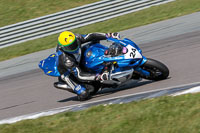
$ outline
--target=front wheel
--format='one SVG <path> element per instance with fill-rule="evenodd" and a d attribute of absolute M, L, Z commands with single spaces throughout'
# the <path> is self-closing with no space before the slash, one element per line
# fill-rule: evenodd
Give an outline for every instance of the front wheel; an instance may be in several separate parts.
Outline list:
<path fill-rule="evenodd" d="M 150 76 L 146 77 L 143 78 L 147 79 L 152 80 L 157 80 L 155 81 L 166 79 L 169 75 L 169 70 L 167 66 L 160 62 L 156 60 L 148 58 L 145 64 L 143 64 L 141 68 L 144 70 L 148 71 L 149 73 L 150 71 Z"/>

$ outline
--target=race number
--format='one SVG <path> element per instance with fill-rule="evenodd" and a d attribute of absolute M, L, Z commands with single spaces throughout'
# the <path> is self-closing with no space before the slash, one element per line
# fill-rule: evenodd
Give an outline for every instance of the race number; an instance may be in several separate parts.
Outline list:
<path fill-rule="evenodd" d="M 129 45 L 125 47 L 129 50 L 128 51 L 124 56 L 125 59 L 133 59 L 138 58 L 136 59 L 141 58 L 142 58 L 142 56 L 136 48 L 130 45 Z"/>
<path fill-rule="evenodd" d="M 135 54 L 136 50 L 137 49 L 132 48 L 130 53 L 130 57 L 133 58 L 135 57 L 136 53 Z"/>

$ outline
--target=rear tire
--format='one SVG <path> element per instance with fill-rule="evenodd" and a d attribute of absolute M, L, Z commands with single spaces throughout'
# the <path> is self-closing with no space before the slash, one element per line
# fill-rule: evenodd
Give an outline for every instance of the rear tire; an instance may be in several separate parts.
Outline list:
<path fill-rule="evenodd" d="M 85 86 L 89 91 L 90 95 L 95 95 L 99 90 L 101 88 L 99 83 L 94 83 L 92 84 L 85 84 Z"/>
<path fill-rule="evenodd" d="M 146 63 L 142 65 L 142 67 L 141 68 L 149 72 L 150 72 L 150 76 L 146 77 L 142 77 L 150 80 L 156 80 L 156 81 L 160 80 L 167 79 L 167 78 L 169 75 L 169 70 L 167 66 L 160 62 L 156 60 L 148 58 Z"/>

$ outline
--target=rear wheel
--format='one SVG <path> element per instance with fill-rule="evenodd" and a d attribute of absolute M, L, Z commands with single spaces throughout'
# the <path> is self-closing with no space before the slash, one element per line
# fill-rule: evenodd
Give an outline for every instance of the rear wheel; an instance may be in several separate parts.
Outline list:
<path fill-rule="evenodd" d="M 85 84 L 85 86 L 89 91 L 90 95 L 94 95 L 98 92 L 101 87 L 99 83 L 93 83 L 91 84 Z"/>
<path fill-rule="evenodd" d="M 142 69 L 147 71 L 150 72 L 150 76 L 146 77 L 144 77 L 144 78 L 152 80 L 157 80 L 155 81 L 166 79 L 169 75 L 169 68 L 168 70 L 167 66 L 160 62 L 156 60 L 148 58 L 146 63 L 141 67 Z"/>

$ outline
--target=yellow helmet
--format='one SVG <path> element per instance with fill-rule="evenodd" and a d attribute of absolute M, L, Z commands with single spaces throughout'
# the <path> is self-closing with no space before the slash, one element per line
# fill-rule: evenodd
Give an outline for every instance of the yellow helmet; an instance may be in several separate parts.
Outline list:
<path fill-rule="evenodd" d="M 58 43 L 62 49 L 66 52 L 72 53 L 73 52 L 77 51 L 79 47 L 77 42 L 76 37 L 72 32 L 69 31 L 65 31 L 61 33 L 60 34 L 58 38 Z"/>

